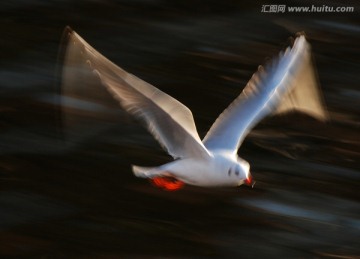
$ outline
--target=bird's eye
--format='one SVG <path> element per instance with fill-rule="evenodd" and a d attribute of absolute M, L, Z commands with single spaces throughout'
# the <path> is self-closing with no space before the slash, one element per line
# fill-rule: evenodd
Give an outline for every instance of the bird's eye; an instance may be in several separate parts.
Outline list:
<path fill-rule="evenodd" d="M 241 171 L 241 168 L 238 164 L 235 168 L 235 175 L 238 176 L 239 176 Z"/>

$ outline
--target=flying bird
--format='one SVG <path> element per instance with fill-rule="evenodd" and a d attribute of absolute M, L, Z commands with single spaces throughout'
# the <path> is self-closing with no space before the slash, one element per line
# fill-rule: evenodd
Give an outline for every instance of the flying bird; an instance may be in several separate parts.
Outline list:
<path fill-rule="evenodd" d="M 177 190 L 186 184 L 204 187 L 238 186 L 243 185 L 253 186 L 255 182 L 250 171 L 250 164 L 237 155 L 238 150 L 251 129 L 261 120 L 267 116 L 295 110 L 306 113 L 320 120 L 326 120 L 328 116 L 324 106 L 311 58 L 311 49 L 303 34 L 298 34 L 292 46 L 287 48 L 265 65 L 258 68 L 240 94 L 216 120 L 202 141 L 199 137 L 191 111 L 182 103 L 150 84 L 127 72 L 110 61 L 91 46 L 73 30 L 68 27 L 65 30 L 65 37 L 64 66 L 62 74 L 63 80 L 71 83 L 74 77 L 78 77 L 84 70 L 98 80 L 118 102 L 123 109 L 144 123 L 147 129 L 167 152 L 173 157 L 174 161 L 155 167 L 145 167 L 133 165 L 132 170 L 136 177 L 149 178 L 156 185 L 167 190 Z"/>

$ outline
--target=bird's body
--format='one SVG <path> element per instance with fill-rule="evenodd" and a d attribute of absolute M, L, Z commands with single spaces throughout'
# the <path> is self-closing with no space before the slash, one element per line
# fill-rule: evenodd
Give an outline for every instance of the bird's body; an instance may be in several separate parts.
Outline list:
<path fill-rule="evenodd" d="M 241 159 L 234 154 L 226 151 L 216 151 L 207 158 L 187 158 L 176 160 L 158 167 L 150 168 L 146 168 L 135 166 L 133 166 L 133 170 L 136 176 L 140 177 L 151 178 L 159 175 L 175 177 L 179 180 L 187 184 L 205 187 L 228 186 L 238 186 L 244 183 L 244 180 L 252 176 L 249 174 L 249 165 L 246 161 Z"/>
<path fill-rule="evenodd" d="M 66 35 L 68 41 L 65 57 L 65 67 L 63 73 L 63 81 L 74 83 L 77 75 L 75 71 L 91 71 L 100 83 L 109 91 L 125 110 L 143 122 L 147 128 L 159 142 L 166 151 L 174 158 L 172 162 L 153 168 L 133 166 L 133 173 L 139 177 L 154 179 L 161 177 L 171 177 L 177 181 L 192 185 L 207 187 L 253 185 L 249 162 L 238 157 L 237 153 L 238 149 L 249 132 L 260 120 L 269 115 L 294 110 L 298 110 L 309 114 L 318 119 L 326 119 L 327 115 L 322 102 L 320 92 L 311 62 L 310 47 L 303 35 L 296 38 L 293 48 L 288 48 L 266 66 L 258 69 L 242 92 L 218 118 L 208 132 L 202 141 L 197 132 L 191 111 L 177 100 L 153 86 L 121 69 L 99 53 L 68 27 Z"/>

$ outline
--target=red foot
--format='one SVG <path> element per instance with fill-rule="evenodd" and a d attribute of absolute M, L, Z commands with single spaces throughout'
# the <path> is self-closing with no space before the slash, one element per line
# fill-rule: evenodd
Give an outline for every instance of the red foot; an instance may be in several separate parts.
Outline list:
<path fill-rule="evenodd" d="M 185 183 L 173 177 L 169 177 L 167 176 L 165 177 L 155 177 L 149 180 L 154 184 L 154 185 L 158 187 L 167 191 L 175 191 L 181 189 L 185 184 Z"/>

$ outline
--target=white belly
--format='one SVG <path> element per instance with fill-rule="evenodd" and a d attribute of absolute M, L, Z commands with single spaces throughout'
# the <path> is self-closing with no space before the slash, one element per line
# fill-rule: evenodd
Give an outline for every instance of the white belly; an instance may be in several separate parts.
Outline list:
<path fill-rule="evenodd" d="M 182 159 L 168 164 L 165 169 L 170 172 L 177 178 L 182 181 L 188 184 L 193 185 L 206 187 L 227 186 L 237 186 L 232 179 L 228 177 L 227 172 L 223 170 L 225 167 L 219 161 L 213 160 Z"/>

